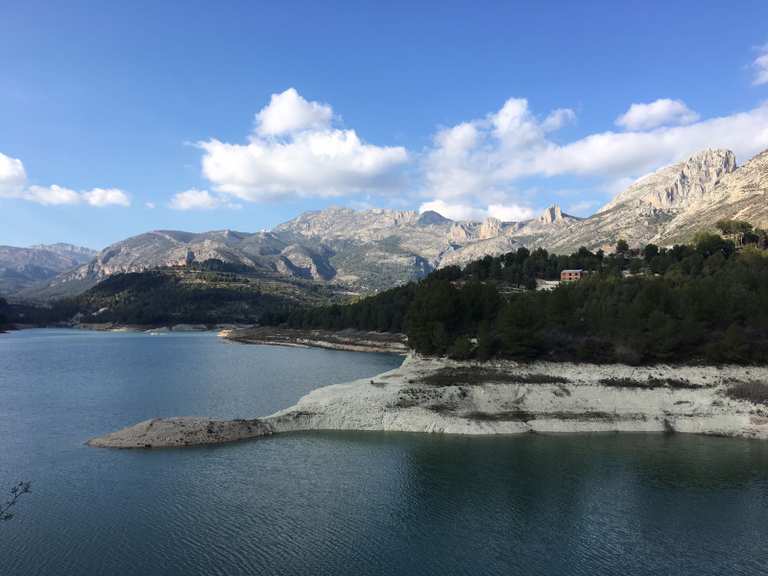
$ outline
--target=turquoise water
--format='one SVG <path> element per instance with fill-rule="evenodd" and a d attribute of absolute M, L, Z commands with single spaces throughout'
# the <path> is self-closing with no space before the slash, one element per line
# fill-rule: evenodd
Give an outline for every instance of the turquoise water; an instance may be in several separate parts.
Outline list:
<path fill-rule="evenodd" d="M 404 574 L 768 574 L 768 442 L 657 435 L 528 436 L 497 438 L 470 438 L 388 433 L 300 433 L 223 446 L 177 450 L 127 451 L 89 449 L 82 444 L 88 438 L 152 416 L 194 414 L 233 417 L 262 415 L 289 405 L 315 386 L 376 374 L 400 363 L 394 356 L 227 344 L 210 334 L 147 335 L 35 330 L 0 336 L 0 482 L 7 487 L 16 479 L 31 479 L 34 490 L 19 503 L 16 518 L 0 525 L 0 575 Z"/>

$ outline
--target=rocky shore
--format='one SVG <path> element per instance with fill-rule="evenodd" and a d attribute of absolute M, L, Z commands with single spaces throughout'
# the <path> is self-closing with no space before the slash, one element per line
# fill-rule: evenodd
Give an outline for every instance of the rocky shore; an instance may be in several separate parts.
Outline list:
<path fill-rule="evenodd" d="M 319 388 L 305 396 L 295 405 L 270 416 L 249 420 L 220 421 L 203 418 L 175 418 L 150 420 L 89 441 L 90 446 L 124 448 L 175 447 L 236 441 L 284 432 L 308 430 L 353 430 L 398 431 L 482 435 L 487 434 L 616 432 L 674 432 L 768 439 L 768 368 L 732 366 L 674 366 L 662 365 L 643 367 L 538 362 L 523 364 L 513 362 L 471 363 L 409 356 L 401 367 L 369 379 Z"/>

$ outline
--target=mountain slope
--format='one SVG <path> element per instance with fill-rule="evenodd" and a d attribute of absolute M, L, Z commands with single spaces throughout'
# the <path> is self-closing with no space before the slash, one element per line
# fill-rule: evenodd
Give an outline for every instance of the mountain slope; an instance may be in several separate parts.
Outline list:
<path fill-rule="evenodd" d="M 52 245 L 39 245 L 27 248 L 0 246 L 0 295 L 14 295 L 19 292 L 50 280 L 64 272 L 75 268 L 90 260 L 97 253 L 93 250 L 67 244 L 56 244 Z"/>

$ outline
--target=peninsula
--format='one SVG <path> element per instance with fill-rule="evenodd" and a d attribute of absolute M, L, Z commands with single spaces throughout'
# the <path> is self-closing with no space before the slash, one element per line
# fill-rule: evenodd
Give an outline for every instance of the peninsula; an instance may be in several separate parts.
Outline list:
<path fill-rule="evenodd" d="M 536 433 L 632 432 L 686 433 L 768 439 L 768 368 L 751 366 L 681 366 L 658 365 L 639 367 L 615 364 L 602 365 L 546 362 L 521 363 L 506 361 L 476 363 L 424 357 L 410 354 L 401 367 L 369 379 L 319 388 L 300 399 L 296 405 L 266 417 L 249 420 L 213 420 L 199 417 L 154 419 L 88 441 L 89 446 L 119 448 L 147 448 L 178 447 L 229 442 L 287 432 L 319 430 L 396 431 L 477 435 Z"/>

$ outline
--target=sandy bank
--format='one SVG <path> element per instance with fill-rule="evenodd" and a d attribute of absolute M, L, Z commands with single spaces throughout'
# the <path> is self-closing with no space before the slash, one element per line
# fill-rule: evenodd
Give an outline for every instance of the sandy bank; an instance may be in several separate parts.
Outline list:
<path fill-rule="evenodd" d="M 315 347 L 328 349 L 365 352 L 379 352 L 405 354 L 408 350 L 405 335 L 399 334 L 347 330 L 341 331 L 307 330 L 267 327 L 248 327 L 250 328 L 230 329 L 223 330 L 218 334 L 225 339 L 237 342 L 251 344 L 262 344 L 303 347 Z"/>
<path fill-rule="evenodd" d="M 283 432 L 305 430 L 358 430 L 401 431 L 479 435 L 490 434 L 596 432 L 677 432 L 768 439 L 768 406 L 745 399 L 735 392 L 756 385 L 761 391 L 768 380 L 768 367 L 674 367 L 665 365 L 642 367 L 537 362 L 525 365 L 512 362 L 477 364 L 409 356 L 401 368 L 367 379 L 320 388 L 301 398 L 296 405 L 269 416 L 252 420 L 214 421 L 203 418 L 154 419 L 90 441 L 89 445 L 103 447 L 165 447 L 227 442 Z"/>

